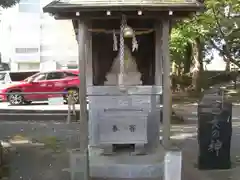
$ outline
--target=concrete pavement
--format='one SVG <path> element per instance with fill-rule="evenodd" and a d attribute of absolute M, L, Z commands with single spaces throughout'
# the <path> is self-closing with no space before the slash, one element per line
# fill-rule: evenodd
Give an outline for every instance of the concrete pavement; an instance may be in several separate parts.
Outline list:
<path fill-rule="evenodd" d="M 12 106 L 11 106 L 7 103 L 0 103 L 0 121 L 6 121 L 4 120 L 13 121 L 40 121 L 44 120 L 49 121 L 53 120 L 58 121 L 63 121 L 63 122 L 67 120 L 68 109 L 68 105 L 49 105 L 46 103 L 34 103 L 30 105 Z M 79 104 L 74 107 L 76 107 L 77 115 L 79 115 L 80 104 L 79 106 Z M 73 120 L 77 120 L 78 116 L 77 117 L 73 117 Z"/>
<path fill-rule="evenodd" d="M 68 173 L 61 170 L 69 167 L 68 150 L 69 149 L 79 148 L 79 142 L 80 132 L 77 123 L 67 124 L 63 122 L 51 121 L 47 122 L 43 120 L 33 121 L 7 121 L 1 120 L 0 127 L 0 139 L 6 142 L 12 141 L 12 146 L 10 155 L 11 159 L 10 167 L 11 171 L 9 175 L 9 180 L 26 179 L 43 180 L 50 180 L 54 179 L 63 180 L 69 180 L 70 178 Z M 222 171 L 199 171 L 196 167 L 198 148 L 196 137 L 196 105 L 190 105 L 188 104 L 177 108 L 178 113 L 182 110 L 185 117 L 190 118 L 191 124 L 175 125 L 171 129 L 173 141 L 182 149 L 183 157 L 182 180 L 225 180 L 230 179 L 235 180 L 239 180 L 240 174 L 240 146 L 239 142 L 240 134 L 240 121 L 237 120 L 240 115 L 239 106 L 235 105 L 233 109 L 233 133 L 231 155 L 232 155 L 233 169 Z M 101 179 L 93 179 L 96 180 L 103 180 Z"/>
<path fill-rule="evenodd" d="M 197 108 L 198 104 L 196 103 L 190 103 L 188 104 L 177 104 L 173 106 L 176 113 L 178 115 L 184 118 L 184 120 L 188 123 L 196 123 L 197 119 Z M 240 121 L 240 103 L 233 103 L 232 114 L 232 120 L 235 121 Z"/>
<path fill-rule="evenodd" d="M 9 106 L 8 103 L 0 103 L 0 121 L 8 120 L 13 121 L 19 120 L 20 121 L 27 121 L 34 120 L 38 121 L 45 120 L 49 121 L 52 120 L 66 121 L 67 117 L 67 105 L 49 105 L 41 103 L 36 103 L 32 105 L 16 106 Z M 197 103 L 192 103 L 188 104 L 177 104 L 173 106 L 175 111 L 178 115 L 183 117 L 187 123 L 196 123 L 197 117 Z M 240 104 L 235 103 L 233 107 L 233 121 L 237 121 L 240 120 L 240 114 L 239 107 L 240 109 Z M 76 110 L 78 111 L 80 107 L 80 105 L 76 105 Z"/>

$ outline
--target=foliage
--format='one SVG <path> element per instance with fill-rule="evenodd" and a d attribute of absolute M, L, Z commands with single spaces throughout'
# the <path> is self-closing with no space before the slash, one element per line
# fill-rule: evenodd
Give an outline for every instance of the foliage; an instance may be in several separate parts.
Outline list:
<path fill-rule="evenodd" d="M 236 74 L 236 72 L 215 71 L 206 71 L 202 73 L 202 75 L 203 79 L 208 80 L 202 84 L 202 88 L 204 89 L 208 89 L 211 86 L 217 85 L 218 84 L 227 83 L 230 81 L 231 81 L 235 80 Z M 185 74 L 181 75 L 177 75 L 179 76 L 173 75 L 172 76 L 172 90 L 175 91 L 176 91 L 177 87 L 178 84 L 180 89 L 181 90 L 183 91 L 188 90 L 192 90 L 187 88 L 191 87 L 190 86 L 192 82 L 192 76 Z M 238 76 L 240 73 L 238 72 L 237 72 Z"/>
<path fill-rule="evenodd" d="M 11 7 L 19 2 L 21 0 L 0 0 L 0 7 L 4 8 L 8 8 Z"/>
<path fill-rule="evenodd" d="M 209 34 L 209 39 L 208 44 L 207 44 L 209 48 L 213 48 L 219 51 L 220 55 L 225 59 L 228 60 L 238 66 L 240 66 L 240 61 L 239 63 L 240 57 L 240 5 L 239 0 L 223 0 L 215 1 L 211 0 L 208 4 L 208 8 L 211 12 L 214 24 L 214 28 L 212 30 Z"/>
<path fill-rule="evenodd" d="M 178 22 L 174 28 L 173 29 L 171 35 L 170 49 L 171 55 L 172 60 L 176 62 L 176 64 L 186 63 L 187 60 L 189 60 L 188 53 L 188 46 L 193 44 L 195 39 L 198 38 L 204 39 L 210 28 L 209 29 L 204 27 L 204 25 L 199 21 L 201 20 L 203 15 L 199 15 L 195 15 L 193 18 L 184 20 L 185 21 Z"/>
<path fill-rule="evenodd" d="M 212 53 L 212 49 L 217 50 L 224 59 L 229 61 L 235 64 L 240 67 L 240 15 L 240 5 L 239 0 L 206 0 L 205 3 L 206 7 L 206 11 L 193 17 L 177 23 L 175 27 L 173 28 L 171 36 L 170 53 L 171 51 L 172 60 L 178 64 L 182 63 L 184 64 L 189 59 L 187 52 L 189 43 L 192 44 L 195 38 L 200 38 L 202 43 L 204 41 L 203 58 L 209 62 L 213 58 Z"/>

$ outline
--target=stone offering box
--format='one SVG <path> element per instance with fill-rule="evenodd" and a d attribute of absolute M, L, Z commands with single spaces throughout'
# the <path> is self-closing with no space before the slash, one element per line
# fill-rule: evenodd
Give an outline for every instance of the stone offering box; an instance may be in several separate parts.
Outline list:
<path fill-rule="evenodd" d="M 103 147 L 107 145 L 120 144 L 126 144 L 145 145 L 149 142 L 150 136 L 157 136 L 159 131 L 160 117 L 160 113 L 156 113 L 158 108 L 157 107 L 157 101 L 158 97 L 162 94 L 162 88 L 159 86 L 129 86 L 122 88 L 114 86 L 94 86 L 88 88 L 89 104 L 89 124 L 90 146 L 94 146 Z M 153 134 L 150 132 L 154 132 L 154 127 L 157 134 Z"/>

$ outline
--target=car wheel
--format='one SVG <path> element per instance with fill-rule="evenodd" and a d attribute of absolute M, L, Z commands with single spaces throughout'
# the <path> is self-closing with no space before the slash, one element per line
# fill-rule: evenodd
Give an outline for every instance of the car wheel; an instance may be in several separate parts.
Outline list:
<path fill-rule="evenodd" d="M 69 95 L 72 95 L 73 99 L 73 101 L 75 104 L 79 103 L 79 93 L 78 89 L 69 89 L 68 88 L 66 97 L 66 101 L 68 104 L 68 99 Z"/>
<path fill-rule="evenodd" d="M 22 95 L 18 92 L 10 92 L 13 93 L 8 96 L 8 100 L 11 105 L 20 105 L 24 103 L 24 99 Z"/>

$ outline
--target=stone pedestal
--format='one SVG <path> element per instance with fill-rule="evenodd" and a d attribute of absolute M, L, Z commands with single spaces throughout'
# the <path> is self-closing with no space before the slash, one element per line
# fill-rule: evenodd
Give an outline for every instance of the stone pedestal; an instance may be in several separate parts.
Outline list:
<path fill-rule="evenodd" d="M 144 148 L 148 146 L 150 149 L 156 144 L 156 140 L 159 136 L 160 113 L 157 113 L 157 109 L 156 104 L 151 104 L 156 102 L 151 101 L 161 94 L 161 87 L 155 86 L 131 86 L 125 87 L 125 90 L 119 88 L 115 86 L 97 86 L 95 87 L 91 87 L 88 89 L 89 103 L 89 112 L 90 122 L 89 120 L 90 145 L 105 148 L 114 144 L 135 144 L 136 147 L 140 147 Z"/>

